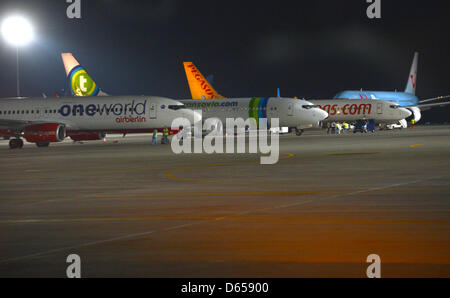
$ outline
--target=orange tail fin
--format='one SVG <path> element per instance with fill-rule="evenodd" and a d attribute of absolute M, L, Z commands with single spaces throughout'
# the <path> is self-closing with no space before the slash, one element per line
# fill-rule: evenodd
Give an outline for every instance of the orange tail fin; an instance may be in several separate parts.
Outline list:
<path fill-rule="evenodd" d="M 212 86 L 204 77 L 192 62 L 183 62 L 184 67 L 189 86 L 192 98 L 193 99 L 216 99 L 225 98 L 216 91 Z"/>

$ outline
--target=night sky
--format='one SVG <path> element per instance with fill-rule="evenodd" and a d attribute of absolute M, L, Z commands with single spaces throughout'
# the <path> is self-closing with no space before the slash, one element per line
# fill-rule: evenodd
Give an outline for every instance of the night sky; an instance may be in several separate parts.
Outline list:
<path fill-rule="evenodd" d="M 165 96 L 173 98 L 189 98 L 190 94 L 182 65 L 182 61 L 193 61 L 205 75 L 213 74 L 216 90 L 228 97 L 275 96 L 277 87 L 281 88 L 282 95 L 310 98 L 330 98 L 343 89 L 404 90 L 414 51 L 420 51 L 417 94 L 421 99 L 450 94 L 449 81 L 450 50 L 449 25 L 450 1 L 405 1 L 381 0 L 381 19 L 368 19 L 366 15 L 366 0 L 327 1 L 323 0 L 299 1 L 178 1 L 171 0 L 147 1 L 81 0 L 82 19 L 68 19 L 66 15 L 67 4 L 65 0 L 2 1 L 0 5 L 1 19 L 15 11 L 29 18 L 35 26 L 36 40 L 20 50 L 21 93 L 26 96 L 39 96 L 44 92 L 50 95 L 67 85 L 60 52 L 72 52 L 104 91 L 111 94 L 140 94 Z M 0 97 L 15 96 L 15 50 L 1 38 L 0 43 Z M 424 120 L 448 121 L 450 107 L 423 112 Z"/>

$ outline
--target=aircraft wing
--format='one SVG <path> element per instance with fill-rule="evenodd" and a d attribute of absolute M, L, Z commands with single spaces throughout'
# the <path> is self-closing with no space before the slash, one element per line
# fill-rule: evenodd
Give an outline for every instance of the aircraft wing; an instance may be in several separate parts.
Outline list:
<path fill-rule="evenodd" d="M 438 106 L 442 106 L 449 105 L 450 103 L 450 101 L 446 102 L 440 102 L 436 103 L 422 104 L 407 106 L 401 106 L 404 108 L 409 108 L 416 107 L 421 109 L 424 108 L 428 108 Z"/>
<path fill-rule="evenodd" d="M 432 98 L 421 100 L 420 99 L 419 104 L 431 101 L 443 99 L 448 98 L 450 97 L 450 95 L 445 95 L 447 96 L 440 96 Z"/>

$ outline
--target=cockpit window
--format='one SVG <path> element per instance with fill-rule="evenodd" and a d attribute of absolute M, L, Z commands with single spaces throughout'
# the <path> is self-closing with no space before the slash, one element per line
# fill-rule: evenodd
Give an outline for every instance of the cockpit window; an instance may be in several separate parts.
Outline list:
<path fill-rule="evenodd" d="M 390 108 L 396 109 L 400 107 L 399 105 L 390 105 Z"/>
<path fill-rule="evenodd" d="M 317 105 L 303 105 L 301 106 L 305 109 L 317 108 Z"/>
<path fill-rule="evenodd" d="M 184 109 L 186 108 L 185 105 L 181 104 L 182 105 L 169 105 L 168 108 L 173 110 Z"/>

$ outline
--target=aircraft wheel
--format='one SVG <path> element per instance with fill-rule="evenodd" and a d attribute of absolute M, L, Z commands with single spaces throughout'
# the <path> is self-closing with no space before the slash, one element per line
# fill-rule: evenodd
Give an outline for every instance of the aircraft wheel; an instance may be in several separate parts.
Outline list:
<path fill-rule="evenodd" d="M 301 136 L 304 130 L 302 129 L 297 129 L 296 127 L 295 131 L 297 136 Z"/>
<path fill-rule="evenodd" d="M 39 147 L 47 147 L 49 146 L 49 142 L 36 142 L 36 146 Z"/>
<path fill-rule="evenodd" d="M 10 139 L 9 144 L 10 149 L 15 149 L 24 147 L 23 146 L 23 141 L 21 139 L 13 138 L 15 139 Z"/>

